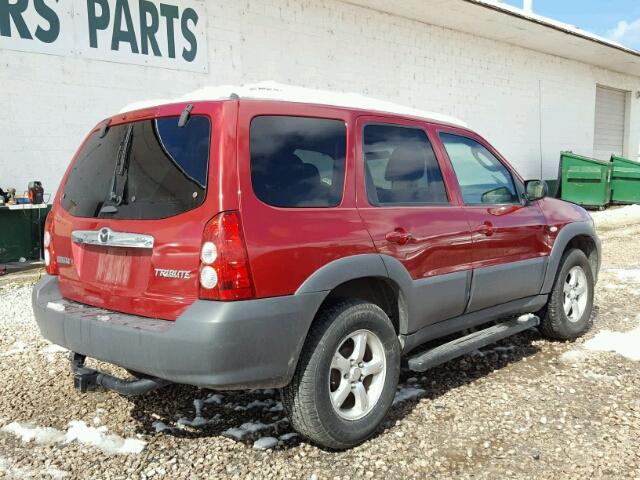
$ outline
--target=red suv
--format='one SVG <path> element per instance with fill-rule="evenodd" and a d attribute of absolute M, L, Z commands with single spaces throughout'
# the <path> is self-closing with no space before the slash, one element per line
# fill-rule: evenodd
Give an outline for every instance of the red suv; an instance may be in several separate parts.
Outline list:
<path fill-rule="evenodd" d="M 459 125 L 377 111 L 312 104 L 233 97 L 222 100 L 164 105 L 115 116 L 93 128 L 65 175 L 46 224 L 45 253 L 48 274 L 35 288 L 32 302 L 42 336 L 71 350 L 75 384 L 82 392 L 101 386 L 126 394 L 139 394 L 173 382 L 217 389 L 281 388 L 283 403 L 293 426 L 308 439 L 334 449 L 352 447 L 372 435 L 393 403 L 401 366 L 419 372 L 531 327 L 554 339 L 575 339 L 590 328 L 595 283 L 600 263 L 600 244 L 589 215 L 576 205 L 546 197 L 546 184 L 539 180 L 525 182 L 495 149 L 479 135 Z M 133 373 L 134 379 L 120 379 L 84 366 L 85 355 L 118 365 Z"/>

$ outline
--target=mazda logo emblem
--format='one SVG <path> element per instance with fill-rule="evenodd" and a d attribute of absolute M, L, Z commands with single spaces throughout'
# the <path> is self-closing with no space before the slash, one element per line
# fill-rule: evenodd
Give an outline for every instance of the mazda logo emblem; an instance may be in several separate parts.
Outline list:
<path fill-rule="evenodd" d="M 108 243 L 111 236 L 112 231 L 108 228 L 103 228 L 99 231 L 98 235 L 98 239 L 100 243 L 104 244 Z"/>

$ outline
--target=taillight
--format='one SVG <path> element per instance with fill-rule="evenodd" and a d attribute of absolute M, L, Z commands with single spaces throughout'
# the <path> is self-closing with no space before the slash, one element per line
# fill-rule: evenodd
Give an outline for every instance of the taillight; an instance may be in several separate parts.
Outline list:
<path fill-rule="evenodd" d="M 199 286 L 199 295 L 200 299 L 231 301 L 254 298 L 255 295 L 239 211 L 221 212 L 205 226 L 200 255 Z"/>
<path fill-rule="evenodd" d="M 46 272 L 50 275 L 58 275 L 59 273 L 53 240 L 53 215 L 50 213 L 47 217 L 45 223 L 45 230 L 43 239 L 44 257 Z"/>

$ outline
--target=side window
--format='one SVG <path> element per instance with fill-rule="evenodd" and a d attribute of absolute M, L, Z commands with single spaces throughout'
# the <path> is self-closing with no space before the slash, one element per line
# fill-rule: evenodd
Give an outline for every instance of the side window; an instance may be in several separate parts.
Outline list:
<path fill-rule="evenodd" d="M 327 119 L 283 116 L 260 116 L 253 119 L 250 127 L 251 174 L 253 190 L 260 200 L 270 205 L 278 207 L 328 207 L 337 206 L 342 198 L 345 170 L 346 134 L 346 126 L 343 121 Z"/>
<path fill-rule="evenodd" d="M 378 124 L 372 124 L 364 126 L 363 143 L 366 187 L 369 203 L 376 206 L 449 204 L 448 198 L 440 169 L 432 147 L 424 130 L 417 128 Z"/>
<path fill-rule="evenodd" d="M 440 137 L 449 157 L 458 180 L 465 204 L 519 204 L 520 200 L 511 173 L 496 157 L 477 141 L 457 135 L 442 133 Z"/>

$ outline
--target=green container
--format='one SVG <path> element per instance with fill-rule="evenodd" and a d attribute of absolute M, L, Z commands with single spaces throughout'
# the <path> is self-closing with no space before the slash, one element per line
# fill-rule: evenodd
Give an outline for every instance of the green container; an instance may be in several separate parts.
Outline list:
<path fill-rule="evenodd" d="M 612 178 L 612 202 L 618 204 L 640 204 L 640 163 L 613 155 L 612 158 L 613 169 Z"/>
<path fill-rule="evenodd" d="M 28 260 L 37 260 L 41 258 L 42 239 L 44 232 L 44 222 L 51 206 L 43 208 L 34 208 L 30 205 L 24 206 L 0 207 L 0 263 L 18 262 L 21 258 Z"/>
<path fill-rule="evenodd" d="M 561 198 L 588 208 L 604 209 L 611 202 L 611 187 L 612 163 L 581 156 L 568 152 L 561 152 Z"/>

